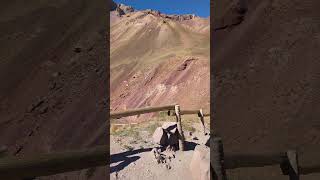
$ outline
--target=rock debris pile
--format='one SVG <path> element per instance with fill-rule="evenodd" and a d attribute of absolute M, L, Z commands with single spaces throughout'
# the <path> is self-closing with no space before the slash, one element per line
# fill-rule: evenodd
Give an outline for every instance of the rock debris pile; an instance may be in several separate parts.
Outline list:
<path fill-rule="evenodd" d="M 162 152 L 161 153 L 161 148 L 153 148 L 151 152 L 154 157 L 156 160 L 158 164 L 165 164 L 165 166 L 167 169 L 171 169 L 171 167 L 170 163 L 173 158 L 175 158 L 175 151 L 169 146 L 167 146 L 166 150 Z"/>
<path fill-rule="evenodd" d="M 175 158 L 175 152 L 178 148 L 179 133 L 177 127 L 177 123 L 173 122 L 166 122 L 161 126 L 163 127 L 158 127 L 155 131 L 152 138 L 153 138 L 153 142 L 161 146 L 162 147 L 154 148 L 151 152 L 152 154 L 156 160 L 158 164 L 165 164 L 166 169 L 171 169 L 170 163 L 173 158 Z M 162 153 L 161 148 L 167 148 Z"/>

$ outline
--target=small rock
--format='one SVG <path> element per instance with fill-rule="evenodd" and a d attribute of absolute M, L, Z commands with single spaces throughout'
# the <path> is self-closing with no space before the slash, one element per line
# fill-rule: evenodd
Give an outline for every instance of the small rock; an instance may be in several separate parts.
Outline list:
<path fill-rule="evenodd" d="M 93 50 L 93 46 L 92 46 L 86 50 L 89 52 Z"/>
<path fill-rule="evenodd" d="M 82 48 L 78 47 L 77 46 L 74 50 L 74 52 L 79 53 L 82 51 Z"/>
<path fill-rule="evenodd" d="M 22 145 L 18 145 L 16 150 L 14 154 L 15 155 L 19 154 L 23 149 L 24 147 Z"/>
<path fill-rule="evenodd" d="M 52 77 L 56 78 L 57 77 L 61 75 L 61 72 L 54 72 L 52 75 Z"/>
<path fill-rule="evenodd" d="M 54 90 L 57 86 L 57 83 L 55 82 L 53 82 L 49 84 L 49 88 L 50 90 Z"/>
<path fill-rule="evenodd" d="M 48 110 L 48 106 L 43 106 L 43 107 L 39 109 L 39 113 L 41 114 L 45 114 Z"/>
<path fill-rule="evenodd" d="M 44 100 L 40 98 L 37 98 L 39 99 L 28 108 L 28 112 L 32 112 L 37 108 L 41 106 L 44 102 Z"/>
<path fill-rule="evenodd" d="M 200 140 L 196 137 L 191 138 L 194 140 Z"/>
<path fill-rule="evenodd" d="M 29 137 L 33 135 L 34 131 L 32 129 L 28 134 Z M 1 153 L 1 149 L 0 151 Z"/>

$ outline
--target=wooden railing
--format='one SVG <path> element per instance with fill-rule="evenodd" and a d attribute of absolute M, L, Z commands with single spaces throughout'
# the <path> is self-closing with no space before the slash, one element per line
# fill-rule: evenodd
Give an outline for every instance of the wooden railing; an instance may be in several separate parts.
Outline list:
<path fill-rule="evenodd" d="M 0 180 L 5 179 L 30 179 L 41 176 L 45 176 L 57 174 L 67 172 L 74 171 L 100 166 L 105 166 L 109 155 L 109 147 L 105 146 L 99 146 L 90 149 L 71 151 L 52 153 L 43 154 L 37 155 L 30 157 L 11 157 L 7 156 L 5 148 L 0 147 Z M 180 150 L 184 150 L 184 137 L 181 124 L 181 113 L 179 105 L 166 105 L 168 106 L 150 107 L 142 108 L 133 110 L 129 110 L 120 112 L 113 112 L 110 114 L 110 118 L 118 118 L 142 114 L 154 112 L 165 111 L 170 111 L 174 110 L 180 136 L 179 141 L 179 146 Z M 185 114 L 198 114 L 201 110 L 195 111 L 185 111 Z"/>
<path fill-rule="evenodd" d="M 180 106 L 176 104 L 173 105 L 170 105 L 154 107 L 138 108 L 140 109 L 129 110 L 117 112 L 113 112 L 110 114 L 110 118 L 114 119 L 119 118 L 137 115 L 149 113 L 164 111 L 168 111 L 168 115 L 171 116 L 176 116 L 177 127 L 179 132 L 179 149 L 183 151 L 185 149 L 184 142 L 184 135 L 181 123 L 181 115 L 194 114 L 198 114 L 198 115 L 203 126 L 204 134 L 205 132 L 204 116 L 210 116 L 210 114 L 203 114 L 202 109 L 198 110 L 180 110 Z"/>
<path fill-rule="evenodd" d="M 294 150 L 289 150 L 286 152 L 260 153 L 250 154 L 224 154 L 222 142 L 221 138 L 217 137 L 211 138 L 211 153 L 210 151 L 211 159 L 211 163 L 213 171 L 213 179 L 225 180 L 227 179 L 226 172 L 227 169 L 243 168 L 248 167 L 261 167 L 273 165 L 280 165 L 283 175 L 288 175 L 290 180 L 299 180 L 300 175 L 315 173 L 320 173 L 320 157 L 318 151 L 314 157 L 319 160 L 314 164 L 310 164 L 310 158 L 306 158 L 306 152 L 303 156 L 298 156 L 298 153 Z"/>
<path fill-rule="evenodd" d="M 165 106 L 154 107 L 138 108 L 140 109 L 129 110 L 117 112 L 111 112 L 110 114 L 110 118 L 118 118 L 137 115 L 148 113 L 163 111 L 175 110 L 175 106 L 177 105 L 167 105 Z"/>
<path fill-rule="evenodd" d="M 20 179 L 35 178 L 35 177 L 52 175 L 65 172 L 80 170 L 90 168 L 90 167 L 105 166 L 108 158 L 109 152 L 109 147 L 105 146 L 99 146 L 94 148 L 90 149 L 52 153 L 36 155 L 32 157 L 4 157 L 0 158 L 0 179 Z"/>
<path fill-rule="evenodd" d="M 32 157 L 1 157 L 2 156 L 6 155 L 6 150 L 0 147 L 0 179 L 20 179 L 33 178 L 41 176 L 45 176 L 72 171 L 80 170 L 100 166 L 105 166 L 109 153 L 109 148 L 106 146 L 99 146 L 91 149 L 72 151 L 43 154 Z M 227 179 L 226 172 L 227 169 L 231 169 L 247 167 L 260 167 L 279 164 L 284 175 L 288 175 L 291 180 L 297 180 L 300 178 L 300 174 L 307 174 L 320 172 L 320 159 L 316 164 L 311 164 L 302 157 L 300 157 L 296 151 L 290 150 L 286 152 L 263 154 L 224 154 L 222 142 L 221 138 L 215 137 L 211 139 L 211 153 L 210 151 L 213 179 L 225 180 Z M 118 118 L 142 114 L 161 111 L 168 111 L 168 115 L 175 115 L 178 126 L 178 130 L 180 135 L 179 142 L 179 146 L 180 150 L 184 150 L 184 138 L 181 123 L 181 116 L 189 114 L 197 114 L 203 124 L 203 118 L 206 116 L 210 116 L 210 114 L 206 114 L 201 110 L 180 110 L 180 105 L 167 105 L 169 106 L 151 107 L 143 108 L 119 112 L 112 112 L 110 115 L 111 118 Z M 317 153 L 315 157 L 320 157 Z"/>

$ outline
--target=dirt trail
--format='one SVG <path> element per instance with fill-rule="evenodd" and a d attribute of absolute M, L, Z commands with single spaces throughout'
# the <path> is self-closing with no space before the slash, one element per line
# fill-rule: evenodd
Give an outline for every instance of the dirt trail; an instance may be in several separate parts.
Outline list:
<path fill-rule="evenodd" d="M 189 166 L 192 158 L 194 147 L 198 144 L 202 144 L 205 140 L 202 127 L 200 123 L 193 123 L 192 127 L 195 127 L 195 132 L 189 137 L 189 130 L 184 132 L 187 142 L 186 144 L 187 150 L 183 152 L 179 151 L 176 151 L 174 159 L 167 163 L 172 169 L 167 169 L 165 164 L 158 164 L 151 151 L 152 148 L 160 146 L 152 143 L 152 135 L 146 131 L 140 131 L 139 136 L 132 137 L 126 136 L 111 135 L 111 150 L 110 180 L 160 180 L 164 179 L 171 180 L 193 180 L 192 177 Z M 197 136 L 197 140 L 192 139 Z M 130 146 L 131 150 L 126 149 Z"/>

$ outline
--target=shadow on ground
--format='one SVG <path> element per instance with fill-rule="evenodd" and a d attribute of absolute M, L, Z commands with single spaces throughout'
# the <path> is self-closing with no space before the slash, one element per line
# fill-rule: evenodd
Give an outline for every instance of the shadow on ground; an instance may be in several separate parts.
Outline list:
<path fill-rule="evenodd" d="M 143 149 L 140 149 L 129 151 L 124 152 L 116 154 L 111 155 L 110 158 L 110 164 L 115 163 L 122 161 L 122 162 L 117 165 L 113 166 L 110 166 L 110 173 L 112 173 L 116 171 L 119 171 L 123 169 L 131 163 L 141 158 L 139 157 L 141 156 L 131 156 L 144 152 L 150 151 L 153 149 L 151 148 L 147 148 Z"/>
<path fill-rule="evenodd" d="M 145 152 L 150 151 L 153 149 L 151 148 L 146 148 L 142 149 L 138 149 L 130 151 L 128 151 L 116 154 L 112 154 L 110 157 L 110 173 L 111 173 L 122 170 L 126 167 L 131 163 L 140 159 L 140 155 L 139 157 L 137 154 Z M 193 151 L 198 144 L 197 143 L 185 141 L 185 151 Z M 111 164 L 115 163 L 119 163 L 117 162 L 122 162 L 114 166 L 111 166 Z M 163 148 L 162 151 L 164 150 Z"/>
<path fill-rule="evenodd" d="M 198 144 L 193 142 L 185 141 L 185 150 L 188 151 L 193 151 Z"/>

